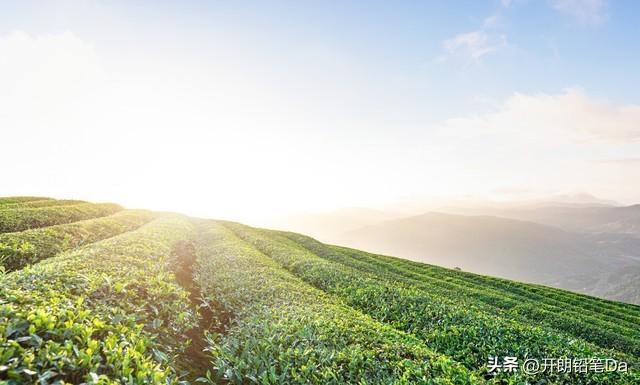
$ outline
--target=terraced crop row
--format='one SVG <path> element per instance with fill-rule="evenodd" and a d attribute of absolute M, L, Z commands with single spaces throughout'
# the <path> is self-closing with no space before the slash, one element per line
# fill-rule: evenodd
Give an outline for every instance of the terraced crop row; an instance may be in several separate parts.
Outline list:
<path fill-rule="evenodd" d="M 6 197 L 0 198 L 0 206 L 7 204 L 12 204 L 17 203 L 34 201 L 39 200 L 47 200 L 51 198 L 38 197 L 26 196 L 17 196 L 15 197 Z"/>
<path fill-rule="evenodd" d="M 89 245 L 74 252 L 66 253 L 4 276 L 0 283 L 0 382 L 7 385 L 31 384 L 178 384 L 179 378 L 174 357 L 182 351 L 187 341 L 184 333 L 195 324 L 195 315 L 186 292 L 176 282 L 170 268 L 176 263 L 172 258 L 172 246 L 179 241 L 191 238 L 194 233 L 192 224 L 183 217 L 165 216 L 150 223 L 135 231 Z"/>
<path fill-rule="evenodd" d="M 639 324 L 569 306 L 551 305 L 542 301 L 533 301 L 525 297 L 512 295 L 509 291 L 497 290 L 492 287 L 455 280 L 455 272 L 450 276 L 420 274 L 414 269 L 407 268 L 400 263 L 394 264 L 372 255 L 351 249 L 327 246 L 310 238 L 298 234 L 278 232 L 320 256 L 361 270 L 380 275 L 391 276 L 395 279 L 444 297 L 485 307 L 489 306 L 503 310 L 502 316 L 545 325 L 571 334 L 604 347 L 616 348 L 631 352 L 640 352 L 640 335 Z"/>
<path fill-rule="evenodd" d="M 0 208 L 0 233 L 9 232 L 16 232 L 29 229 L 68 223 L 93 218 L 110 215 L 122 210 L 121 206 L 114 204 L 102 204 L 84 203 L 84 204 L 57 206 L 38 208 L 27 208 L 5 209 Z"/>
<path fill-rule="evenodd" d="M 484 287 L 490 287 L 528 299 L 550 304 L 560 305 L 560 307 L 573 306 L 582 311 L 592 312 L 596 314 L 605 314 L 637 324 L 640 320 L 640 306 L 615 302 L 554 288 L 538 285 L 522 283 L 499 278 L 484 276 L 471 273 L 458 271 L 394 257 L 367 253 L 351 249 L 339 247 L 333 247 L 342 251 L 348 251 L 352 254 L 366 255 L 408 268 L 417 273 L 461 281 L 473 285 L 480 285 Z"/>
<path fill-rule="evenodd" d="M 35 208 L 55 206 L 60 206 L 80 204 L 88 202 L 77 200 L 68 200 L 46 199 L 37 199 L 39 200 L 28 201 L 16 203 L 8 203 L 0 206 L 3 209 L 28 208 Z"/>
<path fill-rule="evenodd" d="M 411 276 L 426 279 L 430 278 L 463 286 L 477 288 L 488 293 L 499 293 L 504 299 L 504 303 L 514 303 L 510 299 L 520 302 L 534 302 L 542 306 L 550 306 L 563 310 L 570 309 L 581 314 L 587 314 L 616 323 L 625 324 L 636 330 L 640 317 L 635 316 L 631 313 L 637 306 L 629 304 L 622 304 L 590 297 L 586 299 L 576 299 L 573 293 L 537 285 L 523 284 L 493 277 L 489 277 L 432 266 L 393 257 L 381 256 L 343 247 L 322 245 L 329 249 L 331 254 L 359 260 L 363 262 L 374 262 L 386 268 L 410 273 Z M 599 302 L 591 304 L 591 300 Z"/>
<path fill-rule="evenodd" d="M 209 383 L 312 384 L 482 384 L 482 380 L 445 356 L 436 354 L 414 337 L 377 322 L 357 311 L 344 305 L 291 275 L 272 260 L 219 224 L 208 222 L 204 226 L 195 279 L 208 303 L 214 303 L 223 325 L 223 334 L 210 334 L 208 347 L 214 370 L 208 377 Z"/>
<path fill-rule="evenodd" d="M 385 279 L 382 275 L 372 275 L 319 257 L 286 238 L 267 231 L 255 229 L 232 223 L 224 223 L 237 235 L 309 283 L 341 298 L 349 305 L 399 329 L 418 336 L 436 351 L 448 355 L 481 374 L 486 372 L 486 363 L 489 356 L 514 356 L 522 358 L 563 357 L 597 357 L 606 358 L 612 356 L 633 362 L 637 359 L 629 352 L 607 350 L 557 331 L 514 321 L 486 311 L 480 307 L 472 306 L 439 296 L 395 280 L 393 276 Z M 591 374 L 576 378 L 562 374 L 544 377 L 549 383 L 584 384 L 632 383 L 638 380 L 637 374 Z M 543 377 L 529 376 L 520 373 L 512 378 L 537 382 Z"/>
<path fill-rule="evenodd" d="M 155 214 L 142 210 L 125 210 L 109 216 L 65 224 L 27 230 L 21 232 L 0 234 L 0 265 L 7 271 L 17 270 L 25 266 L 56 255 L 59 253 L 136 229 L 154 218 Z"/>
<path fill-rule="evenodd" d="M 142 384 L 187 385 L 189 381 L 229 384 L 525 384 L 640 385 L 639 308 L 547 288 L 491 278 L 325 244 L 298 234 L 257 229 L 235 223 L 192 219 L 184 216 L 123 209 L 116 205 L 98 205 L 31 197 L 0 198 L 0 228 L 29 228 L 0 235 L 0 259 L 9 273 L 0 275 L 0 384 Z M 542 374 L 504 373 L 491 377 L 486 370 L 489 356 L 528 358 L 616 358 L 630 363 L 631 373 Z"/>

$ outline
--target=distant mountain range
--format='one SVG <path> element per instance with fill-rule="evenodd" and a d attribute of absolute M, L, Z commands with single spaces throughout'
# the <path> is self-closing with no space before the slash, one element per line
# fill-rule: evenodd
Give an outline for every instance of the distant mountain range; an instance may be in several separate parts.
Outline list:
<path fill-rule="evenodd" d="M 607 298 L 640 304 L 640 205 L 622 207 L 601 205 L 555 203 L 523 207 L 480 207 L 472 208 L 450 207 L 416 216 L 401 217 L 397 214 L 365 209 L 343 210 L 319 216 L 298 217 L 298 223 L 291 223 L 290 229 L 314 235 L 325 241 L 382 254 L 395 255 L 418 261 L 474 272 L 553 286 Z"/>
<path fill-rule="evenodd" d="M 487 215 L 529 221 L 556 227 L 569 231 L 593 233 L 609 233 L 628 234 L 640 236 L 640 204 L 629 206 L 590 206 L 580 205 L 564 206 L 554 205 L 537 207 L 509 208 L 458 208 L 454 207 L 442 209 L 449 213 L 468 215 Z"/>

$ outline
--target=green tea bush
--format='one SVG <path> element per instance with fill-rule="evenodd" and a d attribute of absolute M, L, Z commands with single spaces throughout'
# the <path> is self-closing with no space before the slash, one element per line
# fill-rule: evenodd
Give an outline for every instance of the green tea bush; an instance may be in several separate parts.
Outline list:
<path fill-rule="evenodd" d="M 319 256 L 371 273 L 388 277 L 437 294 L 445 298 L 450 298 L 486 308 L 493 307 L 496 311 L 503 310 L 500 316 L 538 324 L 544 324 L 551 328 L 563 331 L 603 347 L 619 349 L 633 353 L 640 352 L 640 330 L 637 323 L 628 322 L 623 318 L 597 312 L 570 304 L 536 300 L 515 294 L 508 290 L 500 290 L 488 285 L 466 283 L 455 279 L 456 271 L 449 275 L 441 274 L 420 274 L 420 270 L 403 265 L 401 261 L 394 263 L 358 250 L 325 245 L 310 238 L 293 233 L 275 232 L 290 239 Z"/>
<path fill-rule="evenodd" d="M 65 224 L 27 230 L 20 232 L 0 234 L 0 265 L 7 271 L 17 270 L 29 264 L 54 256 L 59 253 L 136 229 L 154 218 L 155 214 L 151 212 L 142 210 L 124 210 L 113 215 Z"/>
<path fill-rule="evenodd" d="M 518 322 L 484 310 L 480 307 L 437 295 L 398 281 L 392 277 L 369 274 L 319 257 L 288 239 L 270 232 L 232 223 L 225 222 L 239 237 L 248 242 L 283 266 L 314 286 L 339 297 L 347 304 L 377 319 L 420 338 L 431 348 L 454 359 L 480 374 L 486 374 L 486 364 L 489 356 L 513 356 L 521 358 L 570 357 L 584 357 L 617 358 L 636 363 L 638 358 L 631 352 L 604 349 L 558 331 L 527 323 Z M 556 384 L 607 384 L 630 383 L 639 379 L 636 372 L 630 374 L 618 373 L 590 373 L 577 377 L 561 374 L 538 376 L 528 376 L 521 373 L 505 375 L 503 379 L 535 382 L 543 380 Z"/>
<path fill-rule="evenodd" d="M 41 197 L 23 196 L 17 196 L 15 197 L 6 197 L 0 198 L 0 206 L 6 205 L 7 204 L 11 204 L 27 202 L 41 200 L 49 200 L 50 198 Z"/>
<path fill-rule="evenodd" d="M 175 263 L 170 256 L 173 243 L 193 237 L 193 226 L 185 218 L 167 215 L 138 229 L 41 262 L 4 276 L 0 282 L 0 383 L 8 385 L 30 384 L 177 384 L 179 380 L 175 367 L 176 358 L 188 343 L 184 332 L 194 326 L 196 318 L 187 294 L 176 282 L 170 267 Z"/>
<path fill-rule="evenodd" d="M 15 232 L 29 229 L 73 222 L 98 217 L 110 215 L 122 210 L 121 206 L 114 204 L 101 204 L 85 203 L 83 204 L 37 208 L 27 208 L 3 209 L 0 205 L 0 233 L 7 232 Z"/>
<path fill-rule="evenodd" d="M 27 208 L 35 208 L 55 206 L 75 205 L 78 204 L 87 203 L 89 202 L 78 200 L 67 200 L 45 199 L 37 199 L 39 200 L 27 201 L 23 202 L 6 204 L 2 205 L 2 209 Z"/>
<path fill-rule="evenodd" d="M 436 354 L 417 339 L 378 322 L 311 287 L 281 268 L 273 261 L 220 225 L 210 221 L 201 241 L 195 280 L 200 286 L 206 301 L 221 310 L 218 328 L 223 332 L 209 334 L 209 350 L 214 370 L 204 379 L 210 383 L 257 384 L 481 384 L 483 380 L 467 371 L 448 357 Z"/>

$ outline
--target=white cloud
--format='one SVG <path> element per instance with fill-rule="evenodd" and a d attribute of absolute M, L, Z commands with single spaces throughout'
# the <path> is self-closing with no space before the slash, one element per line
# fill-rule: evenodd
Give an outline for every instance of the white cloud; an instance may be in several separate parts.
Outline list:
<path fill-rule="evenodd" d="M 591 140 L 632 141 L 640 140 L 640 105 L 620 105 L 591 98 L 576 89 L 567 89 L 563 93 L 555 95 L 541 94 L 536 95 L 516 94 L 507 99 L 495 112 L 469 117 L 448 120 L 445 125 L 447 130 L 474 134 L 483 133 L 510 133 L 552 141 L 561 136 L 578 141 Z"/>
<path fill-rule="evenodd" d="M 495 28 L 497 26 L 501 23 L 502 19 L 500 14 L 498 12 L 487 17 L 483 20 L 483 29 Z"/>
<path fill-rule="evenodd" d="M 637 179 L 638 167 L 624 167 L 608 164 L 594 164 L 594 159 L 611 159 L 636 158 L 640 150 L 640 105 L 623 105 L 595 99 L 576 89 L 568 89 L 558 94 L 514 94 L 494 107 L 492 111 L 450 119 L 443 122 L 429 139 L 434 145 L 429 149 L 444 175 L 456 175 L 456 179 L 450 182 L 465 186 L 466 191 L 476 188 L 478 193 L 506 186 L 516 186 L 540 192 L 566 192 L 587 191 L 598 196 L 608 197 L 625 202 L 633 202 L 639 200 L 637 190 L 629 181 Z"/>
<path fill-rule="evenodd" d="M 560 12 L 568 15 L 574 18 L 579 22 L 586 25 L 597 25 L 602 23 L 608 18 L 607 9 L 607 0 L 551 0 L 551 4 L 553 8 Z"/>
<path fill-rule="evenodd" d="M 499 9 L 483 19 L 480 29 L 471 32 L 461 33 L 443 41 L 442 45 L 444 53 L 437 58 L 437 61 L 443 62 L 452 57 L 457 56 L 471 59 L 478 63 L 482 57 L 495 52 L 507 46 L 507 35 L 495 33 L 503 23 L 501 12 Z M 504 8 L 510 6 L 510 1 L 502 4 Z"/>
<path fill-rule="evenodd" d="M 477 61 L 484 56 L 488 54 L 496 51 L 506 45 L 506 36 L 501 36 L 495 37 L 491 36 L 483 30 L 476 31 L 460 34 L 443 42 L 443 47 L 447 54 L 462 54 L 471 58 Z"/>
<path fill-rule="evenodd" d="M 511 7 L 515 3 L 511 0 L 502 0 L 496 11 L 483 19 L 481 27 L 477 30 L 459 34 L 443 41 L 442 45 L 444 53 L 436 58 L 436 61 L 443 62 L 455 55 L 467 57 L 478 62 L 485 56 L 508 46 L 506 35 L 497 33 L 503 23 L 502 17 L 503 9 Z M 566 14 L 574 18 L 580 23 L 586 25 L 595 25 L 600 24 L 608 18 L 607 7 L 607 0 L 548 0 L 553 8 L 559 12 Z"/>
<path fill-rule="evenodd" d="M 513 95 L 491 112 L 449 120 L 442 127 L 451 138 L 433 135 L 428 152 L 420 139 L 408 134 L 404 140 L 387 130 L 374 136 L 345 128 L 337 135 L 316 127 L 390 127 L 375 118 L 358 120 L 347 114 L 322 114 L 326 111 L 338 111 L 337 104 L 353 111 L 352 95 L 357 100 L 366 88 L 351 88 L 358 72 L 348 67 L 330 73 L 341 75 L 337 82 L 328 75 L 312 82 L 314 72 L 283 73 L 273 70 L 283 66 L 253 65 L 257 60 L 240 60 L 230 53 L 258 51 L 250 46 L 240 50 L 235 43 L 217 50 L 215 57 L 187 56 L 154 56 L 151 50 L 109 52 L 99 40 L 94 45 L 71 33 L 40 36 L 17 32 L 0 38 L 0 143 L 0 164 L 5 164 L 3 194 L 44 194 L 96 200 L 114 200 L 133 207 L 160 208 L 239 220 L 297 209 L 329 208 L 369 199 L 373 202 L 395 198 L 398 191 L 425 192 L 449 196 L 454 193 L 490 191 L 497 186 L 555 186 L 566 191 L 589 190 L 604 196 L 625 193 L 621 198 L 638 196 L 627 174 L 604 171 L 596 179 L 592 162 L 587 169 L 573 168 L 574 153 L 566 154 L 566 163 L 555 160 L 553 153 L 574 151 L 572 146 L 558 145 L 550 153 L 547 148 L 530 149 L 531 144 L 569 139 L 572 143 L 602 137 L 614 144 L 638 138 L 638 108 L 594 100 L 573 89 L 557 95 Z M 453 49 L 482 59 L 497 40 L 479 36 L 460 39 Z M 621 153 L 618 145 L 602 149 L 599 141 L 596 149 L 590 148 L 581 155 L 587 160 L 637 157 L 636 147 Z M 373 188 L 383 178 L 392 189 Z M 389 156 L 379 157 L 379 148 L 389 148 Z M 272 187 L 256 195 L 255 185 Z M 591 190 L 598 183 L 611 189 Z M 319 186 L 311 192 L 305 187 L 311 184 Z M 317 73 L 325 73 L 327 60 Z M 536 175 L 521 171 L 536 169 Z M 345 187 L 336 192 L 335 184 Z M 335 83 L 346 88 L 331 87 Z"/>

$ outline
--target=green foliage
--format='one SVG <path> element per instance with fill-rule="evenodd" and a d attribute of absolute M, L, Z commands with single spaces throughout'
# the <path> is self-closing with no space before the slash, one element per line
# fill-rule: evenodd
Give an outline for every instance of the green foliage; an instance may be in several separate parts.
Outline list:
<path fill-rule="evenodd" d="M 501 312 L 502 317 L 516 319 L 520 321 L 540 324 L 569 333 L 605 348 L 619 349 L 635 354 L 640 352 L 640 331 L 638 327 L 639 318 L 635 323 L 626 320 L 627 314 L 618 312 L 603 312 L 586 306 L 556 298 L 542 297 L 531 292 L 539 287 L 530 285 L 528 290 L 501 290 L 483 283 L 485 279 L 492 278 L 475 275 L 476 282 L 470 282 L 460 279 L 463 274 L 442 268 L 409 265 L 410 261 L 374 255 L 351 249 L 325 245 L 308 237 L 297 234 L 278 232 L 316 254 L 325 258 L 371 273 L 385 275 L 445 298 L 461 299 L 468 303 Z M 466 276 L 475 276 L 466 272 Z"/>
<path fill-rule="evenodd" d="M 539 285 L 527 284 L 509 280 L 453 270 L 394 257 L 371 254 L 343 247 L 331 246 L 329 247 L 341 254 L 368 262 L 384 263 L 387 269 L 391 266 L 403 268 L 422 278 L 431 277 L 445 281 L 458 283 L 463 286 L 478 287 L 486 292 L 495 290 L 504 297 L 513 298 L 519 301 L 534 301 L 540 304 L 547 304 L 566 309 L 570 308 L 582 313 L 590 313 L 600 317 L 604 316 L 614 322 L 624 321 L 635 326 L 640 322 L 640 306 L 615 302 Z M 288 232 L 287 236 L 304 245 L 316 249 L 310 242 L 310 238 Z"/>
<path fill-rule="evenodd" d="M 80 200 L 67 200 L 45 199 L 39 199 L 37 200 L 32 200 L 1 205 L 2 209 L 28 208 L 35 208 L 55 206 L 75 205 L 77 204 L 88 203 Z"/>
<path fill-rule="evenodd" d="M 478 384 L 484 382 L 447 357 L 436 354 L 415 338 L 378 322 L 311 287 L 282 269 L 274 262 L 218 224 L 209 223 L 203 236 L 195 280 L 200 285 L 206 301 L 218 309 L 219 320 L 217 327 L 223 334 L 210 334 L 208 350 L 212 356 L 213 370 L 205 381 L 212 382 L 279 384 Z"/>
<path fill-rule="evenodd" d="M 206 383 L 259 384 L 526 384 L 640 385 L 640 307 L 602 300 L 560 290 L 462 272 L 320 243 L 303 235 L 252 228 L 234 223 L 190 219 L 183 216 L 121 209 L 118 205 L 95 204 L 30 197 L 0 197 L 0 385 L 37 384 L 186 384 L 188 379 Z M 630 363 L 631 373 L 548 374 L 527 376 L 520 373 L 489 376 L 486 365 L 489 356 L 528 358 L 616 358 Z"/>
<path fill-rule="evenodd" d="M 504 296 L 526 301 L 533 301 L 537 303 L 555 305 L 562 308 L 573 308 L 580 312 L 588 312 L 601 316 L 611 316 L 614 323 L 623 320 L 635 326 L 640 322 L 640 306 L 622 303 L 601 299 L 567 291 L 539 285 L 527 284 L 509 280 L 453 270 L 394 257 L 371 254 L 356 250 L 343 247 L 329 246 L 341 254 L 347 254 L 352 257 L 369 261 L 383 262 L 387 265 L 400 266 L 413 272 L 421 277 L 434 277 L 442 280 L 458 282 L 466 286 L 479 287 L 486 291 L 495 289 Z M 287 236 L 313 248 L 311 244 L 307 242 L 310 238 L 288 232 Z M 301 241 L 305 237 L 307 241 Z"/>
<path fill-rule="evenodd" d="M 0 265 L 4 266 L 6 271 L 12 271 L 44 259 L 49 258 L 61 252 L 95 242 L 122 233 L 136 229 L 153 218 L 155 214 L 142 210 L 124 210 L 113 215 L 65 224 L 27 230 L 21 232 L 0 234 Z"/>
<path fill-rule="evenodd" d="M 0 205 L 0 233 L 7 232 L 15 232 L 29 229 L 73 222 L 112 214 L 122 210 L 121 206 L 114 204 L 101 204 L 85 203 L 82 204 L 36 208 L 26 208 L 4 209 Z"/>
<path fill-rule="evenodd" d="M 173 263 L 170 254 L 172 245 L 182 239 L 187 239 L 193 235 L 193 227 L 186 219 L 179 217 L 163 217 L 144 226 L 138 230 L 105 240 L 6 275 L 0 282 L 0 381 L 6 385 L 29 383 L 49 384 L 74 383 L 103 384 L 172 384 L 178 382 L 177 374 L 170 364 L 174 357 L 184 350 L 187 342 L 184 332 L 195 325 L 195 315 L 186 293 L 176 282 L 170 268 Z"/>
<path fill-rule="evenodd" d="M 6 197 L 0 198 L 0 206 L 21 203 L 36 201 L 41 200 L 49 200 L 50 198 L 41 197 L 23 196 L 17 196 L 15 197 Z"/>
<path fill-rule="evenodd" d="M 480 374 L 486 373 L 486 364 L 488 356 L 514 356 L 522 358 L 567 357 L 614 357 L 637 364 L 637 357 L 632 351 L 604 349 L 556 330 L 539 326 L 534 323 L 520 322 L 467 301 L 463 292 L 455 298 L 443 296 L 401 281 L 381 269 L 378 274 L 372 274 L 319 257 L 294 242 L 276 233 L 231 223 L 224 223 L 240 237 L 312 285 L 341 298 L 349 305 L 360 310 L 376 319 L 420 338 L 436 351 L 449 356 Z M 576 378 L 563 374 L 530 376 L 506 374 L 504 378 L 535 382 L 544 379 L 557 384 L 600 384 L 631 383 L 639 378 L 636 373 L 627 375 L 616 373 L 598 374 L 592 373 Z"/>

